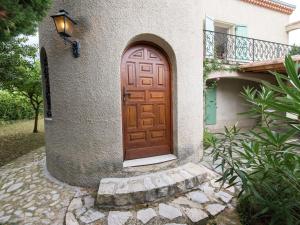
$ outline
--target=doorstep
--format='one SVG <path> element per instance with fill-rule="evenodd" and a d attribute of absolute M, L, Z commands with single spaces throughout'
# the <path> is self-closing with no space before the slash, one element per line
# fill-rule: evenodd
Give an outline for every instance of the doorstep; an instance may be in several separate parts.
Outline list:
<path fill-rule="evenodd" d="M 96 203 L 99 208 L 131 208 L 136 206 L 136 205 L 159 201 L 163 199 L 173 197 L 180 194 L 183 194 L 195 188 L 205 182 L 214 178 L 217 174 L 202 165 L 191 163 L 187 163 L 187 164 L 174 168 L 158 172 L 150 173 L 144 175 L 122 178 L 105 178 L 101 179 L 97 195 L 97 199 Z"/>
<path fill-rule="evenodd" d="M 127 160 L 123 162 L 123 168 L 133 167 L 142 166 L 157 164 L 170 161 L 176 160 L 177 158 L 175 155 L 171 154 L 166 154 L 168 155 L 163 155 L 151 157 L 137 159 L 131 160 Z"/>

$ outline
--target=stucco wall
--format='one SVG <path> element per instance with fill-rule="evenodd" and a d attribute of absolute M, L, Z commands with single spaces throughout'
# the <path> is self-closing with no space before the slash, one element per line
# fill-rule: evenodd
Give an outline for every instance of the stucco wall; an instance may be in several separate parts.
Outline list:
<path fill-rule="evenodd" d="M 53 176 L 74 185 L 87 186 L 98 186 L 100 177 L 109 176 L 127 176 L 122 171 L 123 155 L 120 68 L 121 57 L 124 50 L 130 43 L 140 40 L 152 41 L 163 48 L 169 55 L 173 73 L 173 119 L 174 153 L 178 158 L 179 163 L 201 160 L 202 148 L 201 144 L 203 124 L 202 115 L 202 35 L 202 18 L 199 13 L 201 6 L 198 0 L 175 1 L 171 0 L 143 0 L 139 1 L 125 0 L 111 0 L 107 1 L 91 0 L 72 0 L 64 1 L 56 0 L 49 15 L 53 14 L 62 8 L 68 11 L 73 18 L 78 21 L 78 29 L 73 36 L 81 42 L 81 56 L 77 60 L 72 57 L 70 47 L 63 44 L 63 40 L 57 36 L 51 17 L 46 17 L 40 26 L 40 47 L 45 47 L 48 56 L 50 77 L 53 118 L 46 121 L 46 140 L 47 168 Z"/>
<path fill-rule="evenodd" d="M 288 44 L 288 35 L 285 28 L 289 21 L 289 15 L 285 14 L 255 5 L 251 4 L 238 0 L 203 0 L 204 5 L 205 6 L 201 8 L 202 14 L 207 16 L 212 17 L 217 20 L 239 25 L 246 25 L 248 28 L 248 36 L 254 38 L 270 41 Z"/>
<path fill-rule="evenodd" d="M 249 36 L 257 38 L 280 42 L 288 42 L 284 27 L 289 19 L 286 15 L 236 0 L 186 0 L 182 1 L 166 0 L 109 0 L 105 1 L 93 0 L 54 0 L 52 9 L 39 27 L 40 37 L 40 47 L 44 47 L 48 54 L 51 92 L 53 120 L 46 120 L 46 141 L 47 167 L 51 174 L 59 179 L 75 185 L 86 186 L 97 186 L 101 177 L 108 176 L 126 176 L 122 169 L 123 155 L 120 68 L 121 59 L 124 49 L 136 41 L 149 41 L 163 48 L 169 56 L 172 69 L 173 81 L 172 85 L 173 95 L 173 131 L 174 153 L 178 158 L 179 164 L 188 161 L 198 161 L 202 155 L 203 105 L 202 63 L 203 59 L 203 24 L 206 14 L 216 19 L 233 23 L 247 25 L 249 29 Z M 57 35 L 50 15 L 57 13 L 59 9 L 66 9 L 78 23 L 73 37 L 81 42 L 81 56 L 77 60 L 72 57 L 70 46 L 64 44 L 63 40 Z M 240 86 L 240 81 L 235 81 L 237 94 Z M 222 107 L 235 107 L 224 102 Z M 237 95 L 228 93 L 228 97 L 237 98 Z M 232 121 L 232 118 L 224 119 L 220 121 Z M 235 111 L 240 111 L 240 107 L 236 106 Z M 218 111 L 218 115 L 223 113 Z"/>
<path fill-rule="evenodd" d="M 277 83 L 276 82 L 276 80 L 275 76 L 268 72 L 264 73 L 249 72 L 229 71 L 216 71 L 211 73 L 210 73 L 207 80 L 212 80 L 224 78 L 229 78 L 243 80 L 247 80 L 257 82 L 259 83 L 263 81 L 269 82 L 273 84 Z"/>
<path fill-rule="evenodd" d="M 209 130 L 214 131 L 219 131 L 224 130 L 224 126 L 234 126 L 238 121 L 238 127 L 243 128 L 248 128 L 254 126 L 257 121 L 250 119 L 243 115 L 238 115 L 240 113 L 248 111 L 249 107 L 246 102 L 241 95 L 242 88 L 247 86 L 252 87 L 259 88 L 259 84 L 255 82 L 251 81 L 237 79 L 225 78 L 221 78 L 217 83 L 217 96 L 216 102 L 217 106 L 216 125 L 208 125 L 206 126 Z"/>

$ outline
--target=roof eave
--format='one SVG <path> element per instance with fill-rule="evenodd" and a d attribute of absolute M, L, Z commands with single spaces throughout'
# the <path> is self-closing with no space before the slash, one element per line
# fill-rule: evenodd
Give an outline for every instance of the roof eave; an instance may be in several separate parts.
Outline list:
<path fill-rule="evenodd" d="M 287 14 L 289 15 L 293 13 L 293 12 L 296 8 L 296 6 L 287 3 L 280 0 L 241 0 L 243 1 L 252 4 L 257 5 L 261 7 L 276 11 L 280 12 L 281 13 Z"/>

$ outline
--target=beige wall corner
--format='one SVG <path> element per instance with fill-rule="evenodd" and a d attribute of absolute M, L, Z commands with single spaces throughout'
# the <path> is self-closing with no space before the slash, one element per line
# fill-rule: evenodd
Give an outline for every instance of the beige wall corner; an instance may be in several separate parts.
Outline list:
<path fill-rule="evenodd" d="M 300 21 L 296 21 L 296 22 L 291 23 L 287 25 L 286 26 L 286 31 L 289 32 L 300 29 Z"/>

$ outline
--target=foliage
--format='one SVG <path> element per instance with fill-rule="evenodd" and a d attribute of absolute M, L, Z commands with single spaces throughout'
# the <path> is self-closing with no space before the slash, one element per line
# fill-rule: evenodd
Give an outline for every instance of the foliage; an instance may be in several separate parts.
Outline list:
<path fill-rule="evenodd" d="M 264 102 L 269 101 L 273 101 L 275 97 L 275 96 L 274 92 L 268 89 L 263 86 L 261 86 L 260 91 L 253 87 L 245 87 L 243 92 L 242 95 L 246 101 L 250 104 L 250 109 L 248 112 L 242 113 L 240 114 L 245 114 L 257 120 L 258 124 L 260 125 L 269 127 L 273 120 L 274 119 L 272 113 L 275 111 Z M 267 114 L 266 112 L 272 112 Z M 263 121 L 266 124 L 262 124 Z"/>
<path fill-rule="evenodd" d="M 265 83 L 261 91 L 257 91 L 247 88 L 243 93 L 246 99 L 252 107 L 249 114 L 255 117 L 261 116 L 263 121 L 261 125 L 247 134 L 241 132 L 235 126 L 231 128 L 226 128 L 224 133 L 219 139 L 215 139 L 211 142 L 213 159 L 222 161 L 219 166 L 223 169 L 222 177 L 218 180 L 223 183 L 228 182 L 230 186 L 235 185 L 240 186 L 241 190 L 239 197 L 239 209 L 242 214 L 244 225 L 269 224 L 294 225 L 300 224 L 300 166 L 299 145 L 293 142 L 295 135 L 299 135 L 300 93 L 300 83 L 298 71 L 299 66 L 292 61 L 291 57 L 287 57 L 285 63 L 286 68 L 288 73 L 287 77 L 277 73 L 273 73 L 278 81 L 279 86 L 277 86 Z M 275 131 L 271 121 L 274 119 L 279 120 L 290 128 L 282 133 Z M 290 118 L 286 117 L 287 112 L 294 116 Z M 288 85 L 286 81 L 290 81 Z"/>
<path fill-rule="evenodd" d="M 32 46 L 25 44 L 27 40 L 26 38 L 15 38 L 8 42 L 0 42 L 0 83 L 1 87 L 5 86 L 7 88 L 11 88 L 7 85 L 10 85 L 9 81 L 13 81 L 18 78 L 20 74 L 20 70 L 25 67 L 30 67 L 35 60 L 36 62 L 36 56 L 37 48 L 36 46 Z"/>
<path fill-rule="evenodd" d="M 204 85 L 205 83 L 206 85 L 209 74 L 210 74 L 217 71 L 237 71 L 239 68 L 236 66 L 225 66 L 222 62 L 221 60 L 215 59 L 205 59 L 203 62 L 203 77 Z M 209 86 L 214 86 L 216 85 L 216 81 L 212 81 L 214 82 L 210 82 Z"/>
<path fill-rule="evenodd" d="M 6 91 L 0 91 L 0 123 L 4 121 L 20 120 L 27 119 L 32 119 L 34 116 L 34 111 L 33 111 L 31 106 L 26 97 L 16 94 L 12 94 Z"/>
<path fill-rule="evenodd" d="M 204 148 L 207 149 L 207 148 L 211 147 L 211 143 L 213 143 L 214 142 L 216 138 L 214 134 L 212 133 L 206 128 L 204 131 L 203 142 Z"/>
<path fill-rule="evenodd" d="M 292 48 L 289 53 L 291 55 L 300 55 L 300 47 L 295 45 L 293 45 Z"/>
<path fill-rule="evenodd" d="M 37 48 L 34 46 L 29 46 L 23 43 L 27 39 L 21 38 L 17 38 L 19 39 L 14 39 L 8 43 L 0 42 L 0 88 L 4 89 L 13 93 L 18 93 L 26 97 L 30 103 L 35 113 L 35 122 L 33 132 L 37 132 L 37 128 L 38 116 L 42 102 L 42 92 L 40 76 L 40 67 L 39 63 L 36 58 L 37 52 Z"/>
<path fill-rule="evenodd" d="M 0 0 L 0 41 L 8 41 L 12 38 L 16 37 L 21 34 L 28 35 L 34 34 L 39 23 L 46 15 L 47 11 L 50 7 L 51 3 L 51 0 Z"/>
<path fill-rule="evenodd" d="M 213 73 L 212 72 L 225 70 L 226 69 L 224 65 L 221 61 L 214 59 L 205 59 L 203 65 L 204 73 L 203 71 L 204 81 L 208 80 L 207 79 L 209 74 Z"/>

